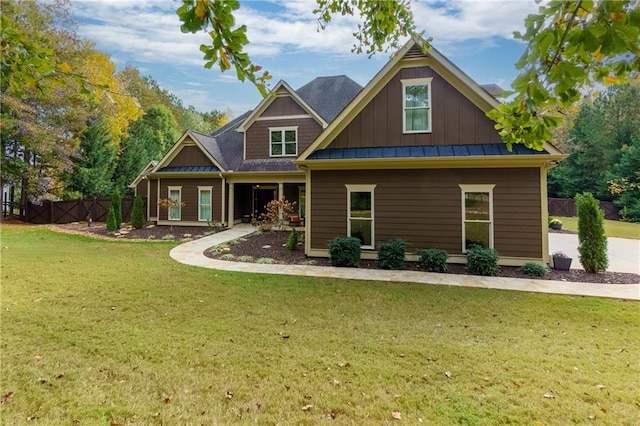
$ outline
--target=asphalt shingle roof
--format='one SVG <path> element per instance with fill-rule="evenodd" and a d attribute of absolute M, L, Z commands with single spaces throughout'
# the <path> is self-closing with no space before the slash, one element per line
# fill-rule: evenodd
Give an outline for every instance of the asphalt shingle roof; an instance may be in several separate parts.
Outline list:
<path fill-rule="evenodd" d="M 302 99 L 328 123 L 332 122 L 337 116 L 358 93 L 362 90 L 362 86 L 343 74 L 342 76 L 318 77 L 296 90 L 296 94 Z"/>

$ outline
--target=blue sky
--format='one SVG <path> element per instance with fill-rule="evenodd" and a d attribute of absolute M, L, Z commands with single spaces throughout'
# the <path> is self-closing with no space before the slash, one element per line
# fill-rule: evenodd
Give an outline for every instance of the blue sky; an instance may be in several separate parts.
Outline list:
<path fill-rule="evenodd" d="M 78 33 L 84 38 L 94 42 L 96 49 L 109 54 L 119 70 L 130 64 L 154 78 L 161 86 L 200 111 L 231 110 L 234 117 L 253 107 L 262 99 L 252 84 L 238 82 L 234 72 L 221 73 L 218 68 L 205 69 L 199 46 L 210 38 L 204 33 L 183 35 L 175 10 L 181 3 L 167 0 L 71 0 L 71 12 L 79 22 Z M 347 75 L 362 85 L 366 84 L 389 58 L 392 52 L 377 54 L 372 58 L 350 53 L 354 40 L 351 34 L 359 22 L 357 17 L 336 17 L 324 31 L 317 31 L 316 19 L 312 13 L 316 1 L 300 0 L 296 1 L 243 1 L 236 17 L 237 24 L 247 24 L 250 43 L 247 49 L 253 60 L 273 75 L 273 82 L 283 79 L 295 89 L 318 76 Z M 495 83 L 507 89 L 517 73 L 514 64 L 524 50 L 524 44 L 513 40 L 512 33 L 523 29 L 524 18 L 538 9 L 533 0 L 464 0 L 444 1 L 423 0 L 411 3 L 418 29 L 433 38 L 433 45 L 479 84 Z"/>

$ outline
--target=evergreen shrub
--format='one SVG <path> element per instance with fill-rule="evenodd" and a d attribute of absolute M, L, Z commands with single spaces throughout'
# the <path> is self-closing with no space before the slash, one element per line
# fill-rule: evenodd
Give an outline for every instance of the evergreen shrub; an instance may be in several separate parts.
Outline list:
<path fill-rule="evenodd" d="M 109 208 L 109 210 L 107 216 L 106 228 L 109 233 L 113 233 L 119 228 L 116 222 L 116 217 L 113 205 Z"/>
<path fill-rule="evenodd" d="M 416 252 L 420 257 L 420 263 L 427 271 L 432 272 L 439 272 L 443 273 L 448 271 L 448 263 L 447 265 L 448 254 L 445 250 L 437 249 L 421 249 Z"/>
<path fill-rule="evenodd" d="M 355 267 L 359 266 L 361 257 L 361 245 L 359 239 L 352 237 L 337 237 L 329 242 L 329 248 L 330 262 L 332 266 L 343 267 Z"/>
<path fill-rule="evenodd" d="M 580 255 L 580 260 L 585 270 L 590 273 L 595 273 L 605 271 L 608 266 L 607 241 L 606 235 L 604 229 L 604 212 L 600 208 L 598 200 L 595 199 L 591 193 L 586 192 L 582 194 L 576 194 L 576 201 L 578 213 L 578 234 L 579 242 L 578 251 Z"/>
<path fill-rule="evenodd" d="M 286 248 L 290 250 L 294 250 L 297 248 L 298 240 L 298 234 L 295 228 L 293 226 L 288 237 L 288 239 L 286 243 Z"/>
<path fill-rule="evenodd" d="M 117 189 L 113 191 L 111 202 L 111 206 L 114 210 L 116 224 L 118 229 L 122 225 L 122 207 L 120 191 Z"/>
<path fill-rule="evenodd" d="M 499 256 L 496 250 L 476 245 L 468 249 L 466 254 L 467 258 L 467 269 L 470 274 L 488 276 L 496 275 L 498 271 L 498 262 Z"/>
<path fill-rule="evenodd" d="M 403 269 L 404 265 L 405 257 L 406 241 L 399 239 L 394 239 L 380 243 L 378 251 L 377 266 L 383 269 L 395 270 Z"/>
<path fill-rule="evenodd" d="M 532 262 L 528 262 L 521 267 L 521 271 L 525 274 L 529 276 L 542 277 L 546 276 L 548 272 L 548 268 L 544 265 Z"/>
<path fill-rule="evenodd" d="M 136 229 L 141 229 L 144 225 L 145 222 L 143 208 L 143 202 L 141 197 L 137 196 L 134 200 L 132 212 L 131 217 L 131 222 L 132 226 Z"/>

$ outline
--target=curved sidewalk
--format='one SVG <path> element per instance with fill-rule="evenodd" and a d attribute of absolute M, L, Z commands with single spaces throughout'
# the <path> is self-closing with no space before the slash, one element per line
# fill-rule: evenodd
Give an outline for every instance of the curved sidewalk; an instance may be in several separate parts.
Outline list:
<path fill-rule="evenodd" d="M 256 231 L 252 226 L 238 226 L 231 229 L 179 245 L 170 251 L 170 256 L 178 262 L 189 265 L 229 271 L 240 272 L 306 276 L 315 277 L 416 283 L 497 289 L 573 295 L 590 296 L 621 299 L 640 300 L 640 284 L 602 284 L 526 279 L 521 279 L 452 274 L 445 274 L 411 271 L 394 271 L 312 266 L 302 265 L 273 265 L 223 261 L 209 258 L 204 255 L 204 251 L 213 246 L 245 236 Z"/>

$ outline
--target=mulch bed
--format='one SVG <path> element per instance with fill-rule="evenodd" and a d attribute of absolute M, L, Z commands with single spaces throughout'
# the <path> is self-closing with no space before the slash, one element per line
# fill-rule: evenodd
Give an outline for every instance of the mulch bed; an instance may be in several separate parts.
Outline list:
<path fill-rule="evenodd" d="M 241 256 L 251 256 L 253 263 L 262 258 L 269 258 L 280 264 L 304 264 L 311 260 L 318 266 L 330 266 L 329 260 L 325 258 L 307 258 L 304 254 L 303 244 L 299 244 L 298 250 L 288 250 L 285 246 L 289 233 L 281 230 L 254 234 L 244 239 L 229 245 L 228 250 L 223 252 L 210 251 L 204 252 L 208 257 L 219 259 L 225 259 L 225 254 L 232 254 L 236 259 Z M 608 272 L 596 274 L 591 274 L 581 270 L 562 271 L 551 269 L 545 278 L 531 277 L 521 272 L 519 267 L 502 266 L 497 276 L 502 277 L 536 279 L 542 279 L 562 281 L 600 283 L 632 284 L 640 282 L 640 274 Z M 466 265 L 456 264 L 450 264 L 448 273 L 461 274 L 467 274 Z M 405 262 L 405 270 L 423 271 L 420 264 L 416 262 Z M 374 260 L 362 260 L 359 268 L 378 269 Z"/>
<path fill-rule="evenodd" d="M 261 258 L 269 258 L 280 264 L 305 264 L 312 260 L 316 266 L 330 266 L 329 260 L 325 258 L 307 258 L 304 254 L 303 244 L 300 243 L 297 250 L 290 251 L 284 246 L 288 237 L 288 232 L 278 231 L 253 234 L 242 241 L 229 245 L 229 251 L 224 253 L 215 253 L 208 251 L 204 254 L 212 258 L 219 259 L 228 252 L 237 258 L 241 256 L 251 256 L 254 262 Z M 110 235 L 107 231 L 105 223 L 92 223 L 89 228 L 86 223 L 72 223 L 68 224 L 41 225 L 54 230 L 108 240 L 149 241 L 167 241 L 167 235 L 173 235 L 172 241 L 187 241 L 203 237 L 210 234 L 212 230 L 206 227 L 164 226 L 145 227 L 139 230 L 124 227 L 125 232 L 117 236 Z M 560 281 L 596 283 L 634 284 L 640 282 L 640 275 L 629 273 L 608 272 L 596 274 L 591 274 L 581 270 L 562 271 L 551 269 L 545 278 L 536 278 Z M 533 278 L 521 272 L 519 267 L 502 266 L 497 276 L 513 278 Z M 467 273 L 465 265 L 455 264 L 450 264 L 448 273 L 463 274 Z M 375 260 L 362 260 L 359 268 L 378 269 Z M 405 269 L 419 271 L 423 270 L 417 262 L 405 262 Z M 571 231 L 561 230 L 551 232 L 572 233 Z"/>

